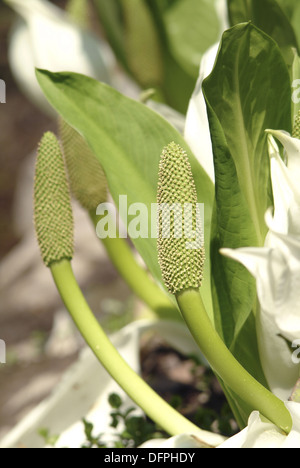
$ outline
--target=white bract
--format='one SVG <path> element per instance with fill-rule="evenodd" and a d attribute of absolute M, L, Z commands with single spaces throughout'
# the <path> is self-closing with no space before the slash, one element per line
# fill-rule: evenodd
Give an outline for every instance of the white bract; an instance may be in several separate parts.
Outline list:
<path fill-rule="evenodd" d="M 291 432 L 287 435 L 282 433 L 276 426 L 271 423 L 263 421 L 260 416 L 259 412 L 255 411 L 250 415 L 247 427 L 236 435 L 221 443 L 217 448 L 221 449 L 232 448 L 300 448 L 300 404 L 293 402 L 285 402 L 286 406 L 292 416 L 293 424 Z M 141 448 L 203 448 L 204 446 L 198 438 L 196 434 L 184 434 L 168 439 L 157 439 L 151 440 L 142 445 Z"/>
<path fill-rule="evenodd" d="M 201 62 L 200 72 L 196 87 L 190 101 L 186 118 L 185 132 L 184 135 L 187 142 L 202 166 L 213 182 L 215 178 L 214 174 L 213 153 L 206 104 L 202 89 L 202 84 L 204 80 L 212 71 L 220 44 L 216 44 L 205 53 Z"/>
<path fill-rule="evenodd" d="M 200 66 L 200 70 L 198 80 L 193 94 L 190 101 L 186 118 L 185 133 L 185 138 L 193 152 L 213 182 L 215 178 L 214 172 L 213 155 L 207 111 L 205 100 L 202 89 L 202 84 L 205 78 L 209 76 L 213 69 L 219 48 L 219 42 L 210 48 L 203 56 Z M 229 28 L 229 24 L 227 2 L 224 0 L 216 0 L 216 9 L 219 19 L 222 33 Z"/>
<path fill-rule="evenodd" d="M 206 448 L 210 446 L 206 443 L 205 443 L 199 439 L 199 435 L 195 434 L 182 434 L 175 436 L 168 439 L 153 439 L 146 442 L 138 448 L 162 448 L 166 449 L 167 448 Z M 213 432 L 211 435 L 213 443 L 213 436 L 214 438 Z M 215 434 L 216 437 L 222 437 Z"/>
<path fill-rule="evenodd" d="M 69 71 L 83 74 L 107 83 L 111 83 L 111 77 L 115 64 L 114 56 L 106 43 L 87 30 L 81 27 L 71 20 L 67 13 L 46 0 L 6 0 L 6 3 L 18 13 L 19 17 L 11 33 L 9 44 L 9 60 L 12 71 L 17 82 L 22 90 L 33 102 L 44 110 L 50 112 L 50 108 L 39 86 L 35 76 L 35 68 L 46 69 L 53 72 Z"/>
<path fill-rule="evenodd" d="M 263 422 L 258 412 L 253 412 L 250 416 L 247 427 L 242 431 L 219 446 L 218 448 L 300 448 L 300 404 L 293 402 L 287 402 L 286 406 L 292 416 L 293 426 L 290 434 L 286 435 L 281 432 L 277 427 L 272 424 L 267 422 Z"/>
<path fill-rule="evenodd" d="M 274 210 L 269 209 L 266 214 L 266 221 L 269 229 L 264 248 L 221 249 L 223 254 L 243 264 L 256 279 L 257 285 L 257 291 L 260 307 L 257 318 L 258 338 L 262 363 L 265 374 L 271 389 L 278 396 L 283 399 L 288 399 L 299 376 L 299 367 L 292 359 L 292 352 L 289 344 L 300 338 L 300 192 L 299 179 L 300 173 L 300 140 L 293 138 L 284 131 L 269 131 L 269 148 L 272 184 L 274 197 Z M 282 160 L 274 136 L 281 142 L 285 149 L 286 163 Z"/>

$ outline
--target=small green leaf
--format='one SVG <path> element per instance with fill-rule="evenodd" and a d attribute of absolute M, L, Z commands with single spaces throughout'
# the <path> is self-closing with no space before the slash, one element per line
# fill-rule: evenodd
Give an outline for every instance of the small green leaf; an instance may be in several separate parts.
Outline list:
<path fill-rule="evenodd" d="M 119 409 L 122 405 L 123 403 L 121 398 L 118 394 L 112 393 L 114 394 L 109 395 L 109 397 L 108 401 L 111 407 L 115 409 Z"/>

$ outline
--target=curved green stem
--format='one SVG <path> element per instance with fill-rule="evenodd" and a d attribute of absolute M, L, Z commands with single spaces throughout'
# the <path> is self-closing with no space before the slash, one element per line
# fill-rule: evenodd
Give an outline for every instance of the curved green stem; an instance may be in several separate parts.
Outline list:
<path fill-rule="evenodd" d="M 241 397 L 252 409 L 258 411 L 266 418 L 277 426 L 286 433 L 289 433 L 292 427 L 292 420 L 290 415 L 283 402 L 263 386 L 250 375 L 235 358 L 228 349 L 212 325 L 210 320 L 207 314 L 199 291 L 195 289 L 188 289 L 181 293 L 177 294 L 177 300 L 183 316 L 194 338 L 213 369 L 230 389 Z"/>
<path fill-rule="evenodd" d="M 70 262 L 66 260 L 51 266 L 51 271 L 58 290 L 65 305 L 82 335 L 98 359 L 111 376 L 129 396 L 151 419 L 157 423 L 170 435 L 177 435 L 185 432 L 192 433 L 196 433 L 210 439 L 215 436 L 200 429 L 189 421 L 170 406 L 137 375 L 121 356 L 112 344 L 96 319 L 89 307 L 82 293 L 74 276 Z M 217 438 L 213 439 L 220 443 L 220 439 Z"/>
<path fill-rule="evenodd" d="M 136 260 L 130 247 L 127 243 L 125 239 L 119 238 L 107 238 L 101 240 L 111 261 L 118 272 L 130 288 L 159 318 L 167 320 L 173 320 L 180 321 L 181 317 L 177 308 L 171 301 L 165 292 L 159 288 L 159 286 L 150 279 L 147 272 Z M 91 211 L 90 216 L 95 228 L 97 224 L 97 216 Z"/>

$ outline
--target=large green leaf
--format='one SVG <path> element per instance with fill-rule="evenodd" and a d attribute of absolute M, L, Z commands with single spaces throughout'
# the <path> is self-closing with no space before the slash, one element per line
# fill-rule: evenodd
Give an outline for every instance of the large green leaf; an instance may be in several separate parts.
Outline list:
<path fill-rule="evenodd" d="M 211 255 L 212 273 L 214 300 L 214 312 L 216 327 L 226 344 L 230 347 L 236 338 L 252 310 L 256 297 L 256 290 L 255 281 L 243 266 L 220 255 L 219 251 L 221 247 L 236 248 L 247 245 L 257 245 L 257 238 L 246 201 L 239 184 L 235 165 L 226 141 L 224 133 L 217 117 L 208 102 L 208 109 L 210 128 L 214 150 L 215 182 L 216 202 L 213 219 Z"/>
<path fill-rule="evenodd" d="M 205 81 L 203 86 L 207 101 L 219 120 L 225 136 L 228 147 L 235 165 L 240 187 L 249 209 L 250 220 L 253 224 L 257 239 L 257 245 L 263 245 L 266 232 L 264 217 L 266 211 L 272 203 L 270 185 L 268 151 L 265 130 L 269 128 L 283 129 L 291 132 L 291 91 L 289 75 L 288 71 L 278 47 L 274 41 L 250 23 L 238 25 L 224 33 L 221 47 L 215 67 L 212 73 Z"/>
<path fill-rule="evenodd" d="M 295 35 L 297 39 L 298 47 L 298 52 L 299 54 L 300 42 L 300 4 L 299 0 L 276 0 L 277 2 L 280 6 L 289 20 L 294 30 Z"/>
<path fill-rule="evenodd" d="M 187 150 L 189 156 L 198 193 L 199 202 L 205 203 L 205 232 L 207 251 L 209 256 L 211 209 L 213 197 L 213 185 L 177 130 L 155 112 L 138 102 L 128 98 L 106 85 L 85 76 L 71 73 L 52 73 L 45 71 L 37 71 L 39 82 L 48 100 L 69 125 L 76 129 L 86 140 L 100 161 L 105 171 L 112 196 L 118 207 L 120 195 L 128 195 L 128 205 L 139 202 L 147 205 L 149 216 L 151 212 L 151 204 L 156 202 L 159 161 L 163 147 L 171 142 L 175 141 Z M 146 263 L 154 278 L 161 282 L 161 274 L 157 258 L 157 244 L 156 239 L 147 239 L 140 238 L 134 240 L 135 245 Z M 205 279 L 202 290 L 207 307 L 211 312 L 210 277 L 210 265 L 207 261 Z"/>
<path fill-rule="evenodd" d="M 221 32 L 221 27 L 213 1 L 209 0 L 181 0 L 168 9 L 164 15 L 164 19 L 169 40 L 170 47 L 174 56 L 186 71 L 193 77 L 197 77 L 199 70 L 199 65 L 203 54 L 219 39 Z"/>
<path fill-rule="evenodd" d="M 286 14 L 286 10 L 283 10 L 276 0 L 249 0 L 245 1 L 237 0 L 228 0 L 229 15 L 231 24 L 234 25 L 245 22 L 250 21 L 259 28 L 275 40 L 279 46 L 285 58 L 286 63 L 290 66 L 292 65 L 293 57 L 291 48 L 295 48 L 299 51 L 297 38 L 291 22 Z"/>
<path fill-rule="evenodd" d="M 250 23 L 237 25 L 224 33 L 217 60 L 212 74 L 204 81 L 203 88 L 207 104 L 214 155 L 216 182 L 215 186 L 216 202 L 213 219 L 211 252 L 215 322 L 219 332 L 227 344 L 241 361 L 248 364 L 248 371 L 256 370 L 254 375 L 261 380 L 262 374 L 260 364 L 241 351 L 249 346 L 253 347 L 252 357 L 258 355 L 256 343 L 255 330 L 247 332 L 245 324 L 256 309 L 256 290 L 253 278 L 244 267 L 231 260 L 222 257 L 219 252 L 219 248 L 236 248 L 263 245 L 267 231 L 264 219 L 265 212 L 272 204 L 272 198 L 267 140 L 265 132 L 266 128 L 278 128 L 291 131 L 291 91 L 288 71 L 278 47 L 272 39 Z"/>

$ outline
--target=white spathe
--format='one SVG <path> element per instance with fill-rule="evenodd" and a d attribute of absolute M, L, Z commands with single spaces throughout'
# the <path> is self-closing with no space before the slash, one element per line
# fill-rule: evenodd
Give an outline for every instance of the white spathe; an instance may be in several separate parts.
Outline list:
<path fill-rule="evenodd" d="M 247 427 L 236 435 L 226 440 L 217 447 L 218 449 L 235 448 L 300 448 L 300 404 L 293 402 L 286 402 L 285 404 L 291 415 L 293 423 L 291 432 L 287 435 L 282 433 L 273 423 L 263 422 L 258 411 L 254 411 L 249 418 Z M 203 444 L 198 440 L 196 435 L 188 434 L 184 434 L 168 439 L 151 440 L 140 447 L 142 448 L 203 448 Z"/>
<path fill-rule="evenodd" d="M 216 44 L 205 53 L 201 62 L 199 77 L 187 111 L 185 130 L 184 135 L 187 142 L 200 163 L 213 182 L 215 178 L 214 172 L 213 153 L 206 104 L 202 89 L 202 84 L 205 78 L 212 72 L 220 44 Z"/>
<path fill-rule="evenodd" d="M 148 448 L 146 449 L 155 448 L 165 448 L 163 449 L 170 448 L 207 448 L 207 446 L 200 440 L 196 434 L 183 434 L 167 439 L 154 439 L 144 443 L 138 448 Z"/>
<path fill-rule="evenodd" d="M 213 69 L 220 45 L 219 43 L 214 45 L 204 54 L 200 64 L 200 71 L 196 86 L 190 101 L 186 117 L 186 122 L 184 135 L 187 142 L 200 163 L 213 182 L 215 179 L 212 144 L 211 139 L 206 104 L 202 89 L 202 84 L 205 78 L 209 76 Z M 216 0 L 215 4 L 220 23 L 220 30 L 221 34 L 230 27 L 228 15 L 227 0 Z"/>
<path fill-rule="evenodd" d="M 250 416 L 247 427 L 237 435 L 229 439 L 217 448 L 300 448 L 300 404 L 293 402 L 285 402 L 286 406 L 292 416 L 293 426 L 289 435 L 283 434 L 277 427 L 270 423 L 263 422 L 258 412 L 253 412 Z"/>
<path fill-rule="evenodd" d="M 299 178 L 300 174 L 300 141 L 281 131 L 269 131 L 269 149 L 272 185 L 274 198 L 274 209 L 269 209 L 266 214 L 266 220 L 269 230 L 264 247 L 260 248 L 222 249 L 221 253 L 243 264 L 256 279 L 260 310 L 257 315 L 257 327 L 261 361 L 268 382 L 272 391 L 279 397 L 283 399 L 288 399 L 299 376 L 299 366 L 292 361 L 292 352 L 288 343 L 300 338 L 300 200 Z M 286 163 L 282 160 L 274 136 L 284 145 Z"/>
<path fill-rule="evenodd" d="M 269 215 L 268 221 L 272 230 L 279 233 L 293 235 L 300 237 L 300 187 L 299 183 L 300 177 L 300 140 L 292 137 L 286 132 L 282 131 L 276 131 L 268 130 L 269 136 L 269 151 L 271 167 L 272 184 L 274 199 L 274 211 L 273 220 Z M 281 159 L 279 149 L 274 137 L 279 140 L 284 147 L 286 163 Z"/>
<path fill-rule="evenodd" d="M 69 15 L 62 10 L 46 0 L 6 0 L 6 3 L 18 13 L 19 17 L 11 31 L 9 43 L 9 63 L 15 79 L 26 96 L 38 106 L 51 115 L 54 113 L 43 94 L 36 79 L 35 68 L 46 69 L 53 72 L 60 72 L 65 71 L 83 74 L 110 84 L 113 71 L 115 67 L 115 59 L 107 43 L 103 41 L 86 29 L 82 28 L 70 19 Z"/>

